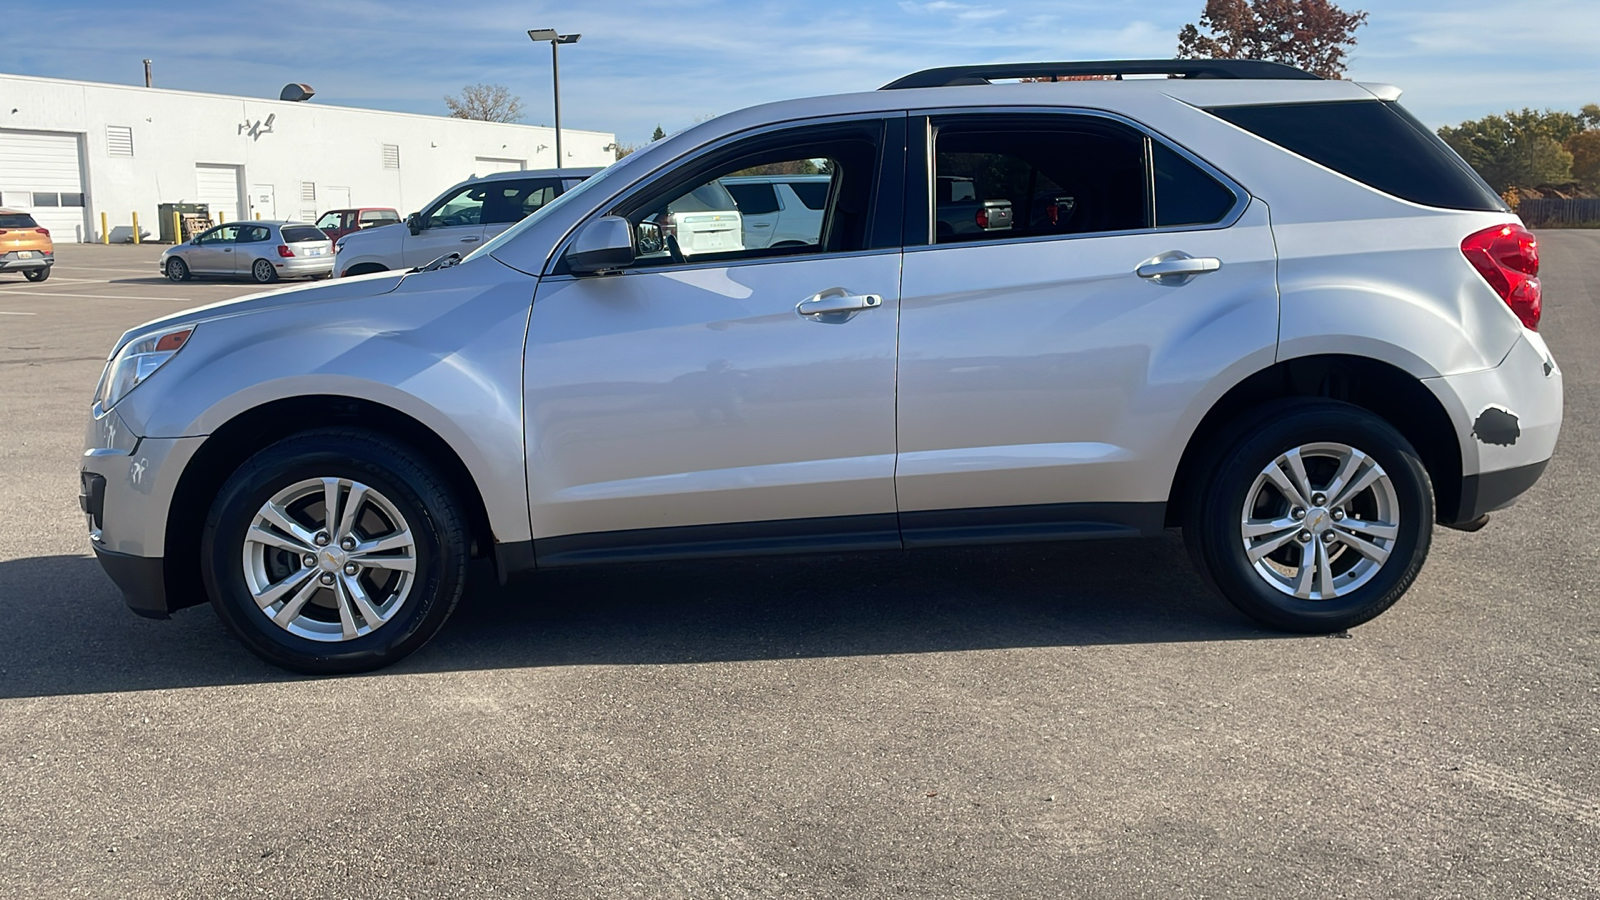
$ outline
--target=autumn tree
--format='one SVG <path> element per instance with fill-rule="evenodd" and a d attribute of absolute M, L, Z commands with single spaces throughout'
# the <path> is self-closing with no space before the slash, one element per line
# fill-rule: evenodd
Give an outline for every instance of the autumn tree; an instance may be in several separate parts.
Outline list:
<path fill-rule="evenodd" d="M 1438 134 L 1496 190 L 1503 192 L 1511 187 L 1567 183 L 1575 178 L 1586 180 L 1579 172 L 1579 154 L 1583 154 L 1584 166 L 1592 165 L 1588 153 L 1594 139 L 1586 136 L 1600 133 L 1593 128 L 1600 124 L 1600 107 L 1591 106 L 1576 114 L 1561 111 L 1524 109 L 1440 128 Z"/>
<path fill-rule="evenodd" d="M 1365 11 L 1346 12 L 1327 0 L 1208 0 L 1197 24 L 1187 24 L 1179 31 L 1178 57 L 1183 58 L 1258 59 L 1287 63 L 1324 78 L 1343 78 L 1348 54 L 1356 41 L 1354 31 L 1369 18 Z"/>
<path fill-rule="evenodd" d="M 523 117 L 524 107 L 520 98 L 510 93 L 509 89 L 501 85 L 478 84 L 464 86 L 459 95 L 445 97 L 444 102 L 450 111 L 449 116 L 456 118 L 505 123 L 516 122 Z"/>

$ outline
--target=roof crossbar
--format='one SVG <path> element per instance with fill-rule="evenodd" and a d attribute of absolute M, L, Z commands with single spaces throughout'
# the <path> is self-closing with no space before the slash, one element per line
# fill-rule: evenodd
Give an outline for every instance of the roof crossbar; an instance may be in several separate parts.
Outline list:
<path fill-rule="evenodd" d="M 884 85 L 883 90 L 914 88 L 987 84 L 996 79 L 1047 78 L 1070 76 L 1099 76 L 1120 79 L 1129 75 L 1166 75 L 1185 78 L 1319 80 L 1318 76 L 1286 64 L 1252 59 L 1172 59 L 1154 60 L 1043 62 L 939 67 L 916 72 Z"/>

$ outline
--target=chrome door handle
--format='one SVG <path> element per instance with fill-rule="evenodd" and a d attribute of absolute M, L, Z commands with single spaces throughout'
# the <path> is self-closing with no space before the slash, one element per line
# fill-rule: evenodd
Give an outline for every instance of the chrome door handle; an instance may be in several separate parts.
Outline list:
<path fill-rule="evenodd" d="M 1190 276 L 1219 270 L 1222 262 L 1216 258 L 1197 258 L 1185 256 L 1173 256 L 1166 258 L 1159 258 L 1143 263 L 1136 268 L 1135 273 L 1141 278 L 1160 278 L 1170 276 Z"/>
<path fill-rule="evenodd" d="M 800 302 L 796 308 L 801 315 L 813 316 L 851 312 L 880 306 L 882 302 L 881 296 L 872 294 L 854 295 L 846 294 L 841 291 L 832 291 L 817 294 Z"/>

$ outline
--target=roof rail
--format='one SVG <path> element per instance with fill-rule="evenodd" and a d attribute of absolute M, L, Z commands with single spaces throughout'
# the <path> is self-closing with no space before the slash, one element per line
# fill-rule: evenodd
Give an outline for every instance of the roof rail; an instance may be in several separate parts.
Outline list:
<path fill-rule="evenodd" d="M 1186 78 L 1320 80 L 1317 76 L 1286 64 L 1252 59 L 1171 59 L 1162 60 L 1083 61 L 1019 63 L 939 67 L 910 74 L 885 85 L 882 90 L 963 85 L 988 84 L 994 79 L 1047 78 L 1069 76 L 1100 76 L 1120 79 L 1128 75 L 1165 75 Z"/>

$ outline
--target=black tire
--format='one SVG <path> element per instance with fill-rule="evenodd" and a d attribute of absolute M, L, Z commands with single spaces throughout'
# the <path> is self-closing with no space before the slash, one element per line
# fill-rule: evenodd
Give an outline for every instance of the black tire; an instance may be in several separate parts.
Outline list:
<path fill-rule="evenodd" d="M 166 277 L 172 282 L 184 282 L 190 280 L 192 276 L 190 270 L 183 259 L 176 257 L 171 257 L 166 264 Z"/>
<path fill-rule="evenodd" d="M 24 274 L 26 279 L 31 282 L 42 282 L 48 279 L 51 273 L 51 266 L 46 266 L 38 268 L 25 270 Z"/>
<path fill-rule="evenodd" d="M 350 277 L 370 274 L 378 272 L 388 271 L 387 267 L 373 263 L 357 264 L 345 272 L 343 276 Z"/>
<path fill-rule="evenodd" d="M 1355 405 L 1329 400 L 1301 399 L 1280 403 L 1243 420 L 1219 439 L 1216 451 L 1193 470 L 1212 474 L 1186 505 L 1184 537 L 1193 562 L 1211 584 L 1244 614 L 1269 627 L 1300 633 L 1333 633 L 1367 622 L 1391 607 L 1414 581 L 1428 555 L 1435 513 L 1431 481 L 1416 452 L 1403 435 L 1386 421 Z M 1292 449 L 1335 443 L 1359 450 L 1384 469 L 1399 511 L 1397 535 L 1388 541 L 1388 556 L 1365 581 L 1327 599 L 1303 599 L 1273 586 L 1248 557 L 1241 525 L 1258 479 L 1275 460 Z M 1336 578 L 1355 575 L 1352 567 L 1362 562 L 1362 554 L 1337 540 L 1337 526 L 1315 513 L 1304 520 L 1336 532 L 1330 553 L 1352 553 L 1342 565 L 1336 556 L 1327 569 Z M 1289 529 L 1297 534 L 1278 553 L 1298 553 L 1292 546 L 1309 527 Z M 1363 516 L 1341 510 L 1340 515 L 1359 525 Z M 1326 473 L 1331 459 L 1313 460 Z M 1264 516 L 1294 515 L 1293 509 Z M 1347 566 L 1344 575 L 1337 574 L 1340 565 Z"/>
<path fill-rule="evenodd" d="M 250 273 L 252 278 L 256 283 L 265 284 L 275 283 L 278 279 L 278 274 L 275 266 L 267 259 L 257 259 L 252 263 Z"/>
<path fill-rule="evenodd" d="M 201 560 L 203 581 L 219 617 L 247 647 L 273 664 L 302 673 L 324 675 L 364 672 L 391 664 L 420 648 L 440 630 L 463 594 L 471 539 L 460 506 L 445 480 L 418 455 L 379 434 L 356 429 L 320 429 L 288 437 L 252 456 L 229 477 L 210 508 L 202 537 Z M 414 565 L 408 592 L 382 622 L 360 636 L 319 640 L 279 625 L 256 603 L 246 573 L 246 536 L 264 505 L 277 494 L 301 482 L 325 478 L 346 479 L 366 485 L 394 507 L 411 533 Z M 294 622 L 338 628 L 337 588 L 314 588 Z M 302 568 L 292 551 L 286 557 L 290 579 Z M 305 578 L 323 577 L 316 566 L 306 565 Z"/>

